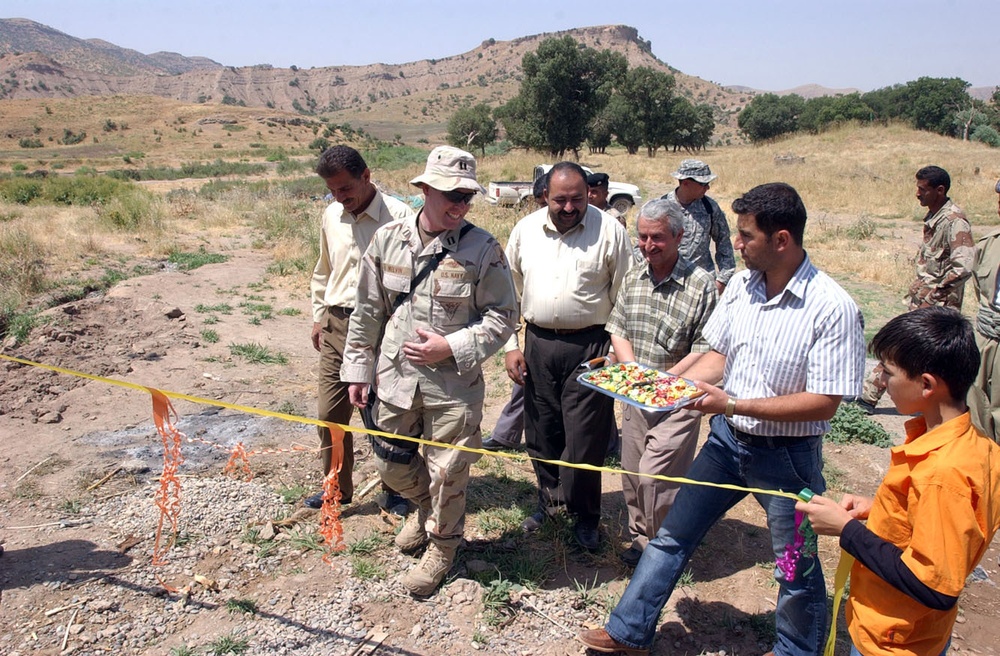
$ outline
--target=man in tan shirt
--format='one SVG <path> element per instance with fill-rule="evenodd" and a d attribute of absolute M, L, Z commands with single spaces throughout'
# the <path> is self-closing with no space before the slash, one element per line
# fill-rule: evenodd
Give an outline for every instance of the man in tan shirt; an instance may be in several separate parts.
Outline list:
<path fill-rule="evenodd" d="M 613 399 L 584 387 L 576 380 L 580 363 L 607 355 L 611 341 L 604 328 L 623 279 L 631 263 L 631 247 L 626 229 L 615 219 L 588 204 L 587 175 L 579 165 L 563 161 L 549 170 L 545 206 L 524 218 L 513 228 L 506 250 L 515 286 L 521 296 L 521 315 L 526 325 L 525 348 L 522 354 L 516 336 L 507 342 L 505 364 L 510 379 L 525 386 L 525 444 L 532 457 L 602 465 L 614 424 Z M 585 550 L 599 549 L 601 474 L 533 461 L 539 487 L 539 510 L 521 524 L 524 532 L 533 532 L 564 504 L 575 520 L 574 538 Z"/>
<path fill-rule="evenodd" d="M 349 318 L 355 306 L 359 263 L 376 230 L 391 221 L 413 216 L 413 211 L 403 202 L 380 193 L 371 181 L 370 171 L 361 155 L 351 147 L 338 145 L 327 149 L 321 156 L 315 172 L 323 179 L 335 200 L 324 210 L 320 238 L 320 255 L 314 269 L 311 285 L 313 323 L 311 338 L 313 346 L 320 354 L 318 419 L 332 423 L 349 424 L 353 410 L 348 394 L 348 383 L 341 381 L 340 372 Z M 353 433 L 347 432 L 344 437 L 344 457 L 338 480 L 342 504 L 350 503 L 353 495 Z M 328 427 L 319 427 L 324 478 L 329 473 L 332 465 L 332 439 Z M 405 515 L 406 500 L 383 486 L 386 491 L 386 508 Z M 304 499 L 306 507 L 321 508 L 323 501 L 323 491 Z"/>

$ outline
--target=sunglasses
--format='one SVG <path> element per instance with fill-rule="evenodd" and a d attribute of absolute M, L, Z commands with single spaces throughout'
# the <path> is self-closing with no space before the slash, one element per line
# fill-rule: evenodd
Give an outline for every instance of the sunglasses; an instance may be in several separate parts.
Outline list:
<path fill-rule="evenodd" d="M 470 205 L 476 193 L 474 192 L 468 192 L 460 190 L 454 190 L 450 191 L 444 191 L 440 193 L 451 203 L 460 203 Z"/>

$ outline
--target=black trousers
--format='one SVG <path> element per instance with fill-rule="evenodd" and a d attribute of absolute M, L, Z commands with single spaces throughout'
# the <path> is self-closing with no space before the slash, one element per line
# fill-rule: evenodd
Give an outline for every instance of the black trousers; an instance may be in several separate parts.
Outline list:
<path fill-rule="evenodd" d="M 611 431 L 615 428 L 613 398 L 582 386 L 576 379 L 582 362 L 607 355 L 610 347 L 610 338 L 602 326 L 575 333 L 558 335 L 551 331 L 528 324 L 526 331 L 524 355 L 528 373 L 525 383 L 525 443 L 528 454 L 533 457 L 599 466 L 603 464 Z M 600 518 L 601 490 L 601 474 L 534 461 L 533 465 L 539 485 L 539 509 L 550 514 L 561 504 L 581 523 L 596 526 Z"/>

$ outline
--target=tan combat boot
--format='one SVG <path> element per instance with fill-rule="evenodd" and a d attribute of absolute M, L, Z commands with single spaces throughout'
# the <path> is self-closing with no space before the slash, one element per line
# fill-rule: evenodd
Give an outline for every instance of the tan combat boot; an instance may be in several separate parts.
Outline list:
<path fill-rule="evenodd" d="M 418 511 L 406 519 L 403 527 L 394 539 L 395 544 L 402 552 L 407 553 L 413 552 L 418 550 L 427 544 L 429 539 L 425 526 L 429 515 L 428 511 L 418 507 Z"/>
<path fill-rule="evenodd" d="M 453 563 L 457 547 L 448 547 L 432 541 L 418 564 L 403 577 L 402 584 L 413 596 L 424 597 L 431 595 L 447 574 Z"/>

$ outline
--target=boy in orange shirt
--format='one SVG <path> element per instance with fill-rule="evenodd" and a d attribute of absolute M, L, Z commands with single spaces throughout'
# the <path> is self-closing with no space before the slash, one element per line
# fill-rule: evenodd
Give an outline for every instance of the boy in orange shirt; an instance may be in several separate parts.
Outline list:
<path fill-rule="evenodd" d="M 846 615 L 854 656 L 935 656 L 946 654 L 957 613 L 957 600 L 967 577 L 981 559 L 1000 524 L 1000 446 L 983 436 L 972 424 L 965 399 L 978 370 L 980 358 L 971 324 L 954 309 L 938 306 L 919 309 L 893 319 L 875 335 L 869 348 L 885 368 L 880 381 L 901 414 L 921 415 L 907 421 L 905 443 L 891 449 L 891 464 L 873 499 L 846 494 L 839 504 L 820 495 L 795 507 L 808 515 L 817 534 L 840 536 L 840 547 L 855 557 Z"/>

